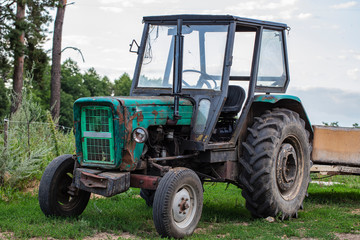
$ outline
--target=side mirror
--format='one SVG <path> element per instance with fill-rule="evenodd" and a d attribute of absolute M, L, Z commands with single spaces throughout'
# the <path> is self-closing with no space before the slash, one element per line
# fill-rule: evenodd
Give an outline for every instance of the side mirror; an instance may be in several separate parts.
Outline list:
<path fill-rule="evenodd" d="M 138 55 L 139 51 L 139 46 L 135 39 L 133 39 L 130 45 L 130 47 L 129 51 L 133 53 L 137 53 Z M 136 51 L 135 49 L 136 46 Z"/>

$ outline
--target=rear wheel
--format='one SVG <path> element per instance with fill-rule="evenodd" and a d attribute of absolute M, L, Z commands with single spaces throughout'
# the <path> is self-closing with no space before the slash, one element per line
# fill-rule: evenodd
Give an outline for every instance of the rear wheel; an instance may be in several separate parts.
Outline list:
<path fill-rule="evenodd" d="M 147 206 L 152 207 L 153 205 L 154 198 L 155 194 L 155 190 L 141 189 L 140 190 L 140 195 L 145 201 L 147 205 Z"/>
<path fill-rule="evenodd" d="M 72 182 L 74 163 L 73 155 L 63 155 L 56 158 L 47 166 L 41 179 L 39 189 L 39 203 L 41 209 L 46 216 L 66 216 L 68 217 L 80 215 L 86 207 L 90 197 L 90 193 L 82 190 L 79 190 L 75 196 L 69 195 L 69 188 Z"/>
<path fill-rule="evenodd" d="M 285 109 L 275 109 L 267 112 L 255 121 L 249 132 L 246 142 L 243 143 L 244 149 L 244 159 L 241 160 L 242 170 L 240 177 L 240 182 L 244 187 L 242 194 L 246 200 L 246 206 L 255 217 L 277 216 L 281 215 L 283 219 L 291 217 L 297 217 L 297 212 L 302 206 L 307 190 L 310 178 L 310 154 L 309 135 L 305 128 L 305 123 L 296 112 Z"/>
<path fill-rule="evenodd" d="M 194 171 L 184 168 L 176 168 L 167 172 L 160 182 L 155 194 L 153 208 L 153 218 L 156 229 L 162 237 L 167 237 L 182 238 L 191 235 L 194 231 L 201 217 L 203 202 L 203 191 L 201 181 Z"/>

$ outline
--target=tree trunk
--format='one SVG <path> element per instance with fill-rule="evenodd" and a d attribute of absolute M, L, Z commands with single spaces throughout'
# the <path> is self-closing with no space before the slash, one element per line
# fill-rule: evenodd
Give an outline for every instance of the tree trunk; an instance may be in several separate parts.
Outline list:
<path fill-rule="evenodd" d="M 56 120 L 59 118 L 60 112 L 60 103 L 61 81 L 61 51 L 62 31 L 64 16 L 65 12 L 66 0 L 59 0 L 59 5 L 57 11 L 54 28 L 53 39 L 52 57 L 51 78 L 51 95 L 50 104 L 52 116 L 53 119 Z"/>
<path fill-rule="evenodd" d="M 17 10 L 16 14 L 15 31 L 20 35 L 13 41 L 16 41 L 15 45 L 14 54 L 14 63 L 13 86 L 13 101 L 11 107 L 11 114 L 15 113 L 19 107 L 21 103 L 22 99 L 23 77 L 24 61 L 24 36 L 25 36 L 23 23 L 25 15 L 25 3 L 20 0 L 17 3 Z"/>

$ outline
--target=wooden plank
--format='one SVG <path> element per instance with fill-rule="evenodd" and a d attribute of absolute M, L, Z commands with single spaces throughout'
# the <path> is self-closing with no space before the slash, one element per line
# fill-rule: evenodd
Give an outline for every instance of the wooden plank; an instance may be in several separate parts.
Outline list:
<path fill-rule="evenodd" d="M 317 172 L 324 175 L 360 175 L 360 167 L 354 167 L 335 165 L 321 165 L 315 164 L 311 167 L 310 171 L 313 172 Z"/>

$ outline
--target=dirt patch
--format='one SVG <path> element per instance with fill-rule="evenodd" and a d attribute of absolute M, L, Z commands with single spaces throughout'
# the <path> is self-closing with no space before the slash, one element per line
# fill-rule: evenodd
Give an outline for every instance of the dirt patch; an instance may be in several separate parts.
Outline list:
<path fill-rule="evenodd" d="M 194 232 L 194 233 L 199 234 L 203 234 L 207 233 L 213 229 L 215 228 L 214 224 L 210 224 L 207 228 L 196 228 Z"/>
<path fill-rule="evenodd" d="M 351 211 L 351 213 L 356 215 L 360 215 L 360 209 L 353 209 L 355 210 Z M 359 237 L 360 237 L 360 236 L 359 235 Z"/>
<path fill-rule="evenodd" d="M 98 233 L 91 237 L 87 237 L 83 239 L 85 240 L 108 240 L 127 239 L 141 239 L 127 232 L 124 232 L 123 234 L 117 235 L 109 233 Z M 15 239 L 14 234 L 15 233 L 9 232 L 0 232 L 0 240 L 8 240 Z M 42 237 L 37 237 L 33 238 L 28 239 L 30 240 L 41 240 L 45 238 Z M 57 240 L 54 238 L 48 237 L 45 239 L 49 240 Z"/>
<path fill-rule="evenodd" d="M 14 234 L 10 232 L 0 232 L 0 238 L 1 240 L 10 239 L 14 239 Z"/>
<path fill-rule="evenodd" d="M 336 237 L 337 237 L 341 240 L 356 240 L 360 239 L 360 234 L 344 233 L 334 233 Z"/>
<path fill-rule="evenodd" d="M 120 235 L 117 235 L 109 233 L 99 233 L 91 237 L 87 237 L 83 239 L 85 240 L 116 240 L 120 238 L 123 239 L 140 239 L 133 235 L 127 232 L 125 232 Z"/>
<path fill-rule="evenodd" d="M 101 195 L 99 195 L 92 193 L 91 194 L 91 199 L 102 199 L 107 198 Z"/>
<path fill-rule="evenodd" d="M 233 225 L 238 226 L 249 226 L 249 223 L 245 222 L 239 222 L 241 223 L 236 223 Z"/>
<path fill-rule="evenodd" d="M 42 240 L 45 238 L 41 237 L 37 237 L 35 238 L 31 238 L 28 240 Z M 46 240 L 57 240 L 55 238 L 47 237 Z"/>
<path fill-rule="evenodd" d="M 26 186 L 24 188 L 23 192 L 26 193 L 31 193 L 33 195 L 37 194 L 38 192 L 39 187 L 40 183 L 40 181 L 35 179 L 36 180 L 33 180 L 26 184 Z"/>

